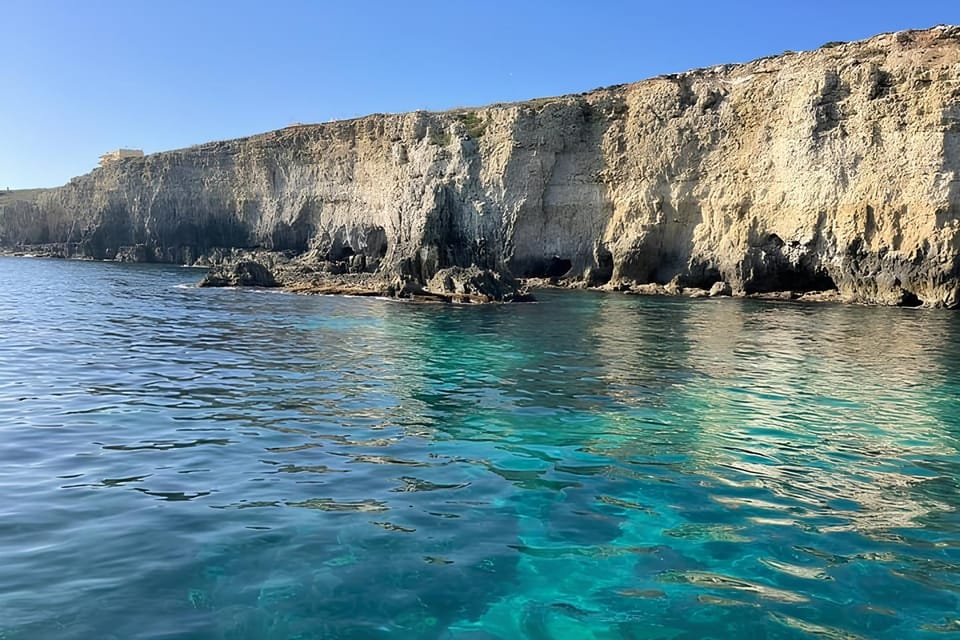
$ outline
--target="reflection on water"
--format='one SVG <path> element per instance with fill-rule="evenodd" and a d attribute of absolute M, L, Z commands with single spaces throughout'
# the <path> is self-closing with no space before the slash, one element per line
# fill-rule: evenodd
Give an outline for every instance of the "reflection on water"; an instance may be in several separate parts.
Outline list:
<path fill-rule="evenodd" d="M 956 404 L 960 366 L 960 322 L 956 314 L 931 311 L 545 292 L 539 304 L 496 307 L 424 307 L 380 301 L 182 287 L 197 274 L 165 267 L 0 259 L 0 395 L 0 639 L 77 638 L 487 638 L 920 638 L 960 632 L 960 413 Z"/>

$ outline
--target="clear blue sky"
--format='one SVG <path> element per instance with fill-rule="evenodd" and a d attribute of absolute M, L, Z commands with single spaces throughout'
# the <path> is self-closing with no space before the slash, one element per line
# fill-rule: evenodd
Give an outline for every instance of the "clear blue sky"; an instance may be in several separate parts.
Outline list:
<path fill-rule="evenodd" d="M 660 2 L 593 0 L 534 2 L 491 0 L 473 2 L 402 0 L 336 2 L 284 0 L 4 0 L 0 5 L 0 189 L 58 185 L 94 167 L 100 153 L 116 147 L 143 148 L 147 153 L 275 129 L 294 122 L 319 122 L 373 113 L 446 108 L 577 92 L 700 66 L 742 61 L 787 50 L 807 50 L 833 40 L 854 40 L 882 32 L 960 22 L 960 0 L 691 2 L 684 0 Z"/>

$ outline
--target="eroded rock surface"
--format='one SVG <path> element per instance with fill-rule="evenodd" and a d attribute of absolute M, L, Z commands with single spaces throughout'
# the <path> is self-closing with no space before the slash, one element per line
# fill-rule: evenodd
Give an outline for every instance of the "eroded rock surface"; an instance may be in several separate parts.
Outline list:
<path fill-rule="evenodd" d="M 212 268 L 198 285 L 202 287 L 216 287 L 239 286 L 264 287 L 276 287 L 278 284 L 272 272 L 260 263 L 251 261 L 239 261 L 219 265 Z"/>
<path fill-rule="evenodd" d="M 48 245 L 64 256 L 216 264 L 237 249 L 273 252 L 299 262 L 302 279 L 277 275 L 282 284 L 337 282 L 368 292 L 421 288 L 426 292 L 509 297 L 512 278 L 541 278 L 567 285 L 679 293 L 685 289 L 710 291 L 721 281 L 736 295 L 825 292 L 814 297 L 871 303 L 957 307 L 960 295 L 960 27 L 938 27 L 931 30 L 881 35 L 869 40 L 672 75 L 576 95 L 442 113 L 417 112 L 306 126 L 117 162 L 29 199 L 0 201 L 0 245 Z M 475 270 L 485 276 L 461 278 L 462 270 Z"/>

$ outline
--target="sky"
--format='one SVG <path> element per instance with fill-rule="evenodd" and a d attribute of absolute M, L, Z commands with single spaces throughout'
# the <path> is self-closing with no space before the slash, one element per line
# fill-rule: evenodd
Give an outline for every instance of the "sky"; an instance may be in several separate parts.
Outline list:
<path fill-rule="evenodd" d="M 598 0 L 381 1 L 260 0 L 0 0 L 0 189 L 56 186 L 94 168 L 101 153 L 117 148 L 139 148 L 149 153 L 281 128 L 295 122 L 313 123 L 377 113 L 444 109 L 573 93 L 703 66 L 743 61 L 788 50 L 809 50 L 831 41 L 861 39 L 882 32 L 960 23 L 960 0 L 691 2 L 686 0 L 658 2 Z"/>

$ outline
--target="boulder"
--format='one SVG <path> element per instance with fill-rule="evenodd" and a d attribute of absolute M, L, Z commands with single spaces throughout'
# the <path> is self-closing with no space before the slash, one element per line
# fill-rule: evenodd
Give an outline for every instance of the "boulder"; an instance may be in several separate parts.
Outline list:
<path fill-rule="evenodd" d="M 496 271 L 474 267 L 452 267 L 439 270 L 427 283 L 425 289 L 431 293 L 449 296 L 454 300 L 473 301 L 530 301 L 533 297 L 512 277 Z"/>
<path fill-rule="evenodd" d="M 703 298 L 709 296 L 709 292 L 705 289 L 694 287 L 688 288 L 683 288 L 681 292 L 684 296 L 692 298 Z"/>
<path fill-rule="evenodd" d="M 667 295 L 667 292 L 664 286 L 656 283 L 647 283 L 635 285 L 630 288 L 630 292 L 641 295 Z"/>
<path fill-rule="evenodd" d="M 260 263 L 249 261 L 241 261 L 234 263 L 224 264 L 213 267 L 199 284 L 200 287 L 222 287 L 233 286 L 256 287 L 277 287 L 278 284 L 272 272 Z"/>
<path fill-rule="evenodd" d="M 729 296 L 732 295 L 732 288 L 728 283 L 721 281 L 713 284 L 709 291 L 709 297 Z"/>

